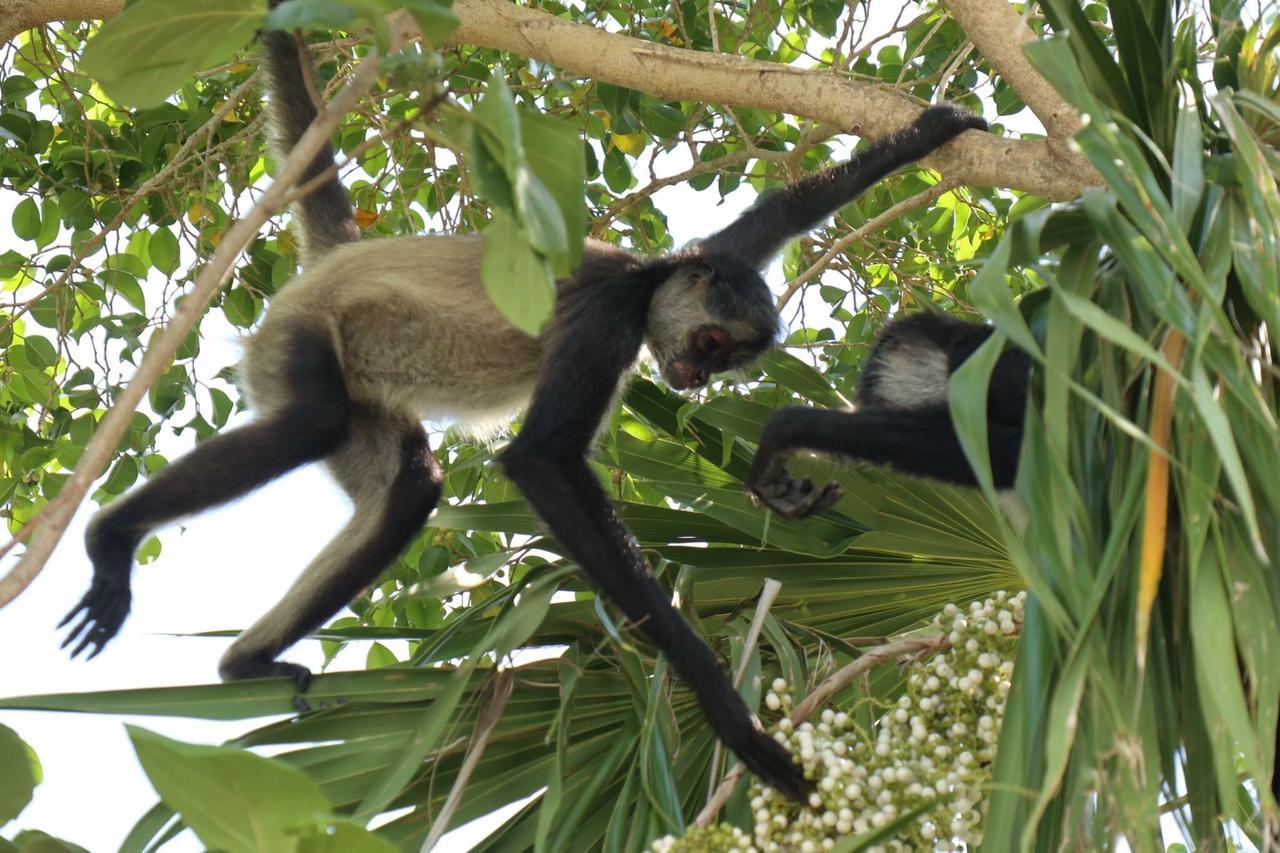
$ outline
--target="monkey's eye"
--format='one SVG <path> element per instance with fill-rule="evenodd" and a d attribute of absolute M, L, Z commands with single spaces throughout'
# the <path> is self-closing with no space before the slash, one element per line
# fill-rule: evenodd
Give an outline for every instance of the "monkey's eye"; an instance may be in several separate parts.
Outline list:
<path fill-rule="evenodd" d="M 722 329 L 712 328 L 700 331 L 697 336 L 696 344 L 699 351 L 704 354 L 713 354 L 719 351 L 725 346 L 727 339 L 725 332 Z"/>

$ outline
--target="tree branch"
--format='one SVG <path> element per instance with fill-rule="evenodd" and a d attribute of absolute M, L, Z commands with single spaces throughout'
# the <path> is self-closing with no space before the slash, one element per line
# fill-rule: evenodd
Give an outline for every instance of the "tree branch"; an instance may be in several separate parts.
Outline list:
<path fill-rule="evenodd" d="M 123 6 L 123 0 L 0 0 L 0 45 L 6 44 L 19 33 L 48 23 L 72 20 L 98 20 L 112 17 L 119 13 Z"/>
<path fill-rule="evenodd" d="M 288 193 L 325 142 L 329 140 L 341 118 L 353 109 L 357 100 L 371 88 L 378 75 L 377 51 L 371 51 L 326 110 L 321 111 L 281 166 L 276 180 L 265 192 L 246 217 L 229 227 L 211 259 L 197 278 L 192 292 L 180 303 L 169 323 L 152 340 L 136 373 L 92 435 L 74 471 L 59 495 L 48 503 L 2 550 L 7 551 L 18 541 L 30 537 L 28 548 L 15 567 L 0 580 L 0 608 L 11 602 L 38 575 L 61 538 L 73 514 L 116 449 L 145 393 L 171 362 L 177 350 L 229 276 L 232 264 L 266 221 L 282 207 Z"/>
<path fill-rule="evenodd" d="M 831 71 L 807 70 L 730 55 L 695 51 L 650 42 L 567 21 L 536 9 L 513 5 L 507 0 L 456 0 L 453 8 L 462 25 L 450 39 L 455 43 L 474 44 L 535 58 L 579 76 L 641 90 L 661 98 L 776 111 L 834 124 L 847 132 L 875 139 L 910 124 L 921 110 L 910 98 L 872 84 L 848 80 Z M 971 133 L 935 152 L 923 162 L 963 185 L 1005 187 L 1033 193 L 1055 200 L 1069 200 L 1100 181 L 1083 157 L 1051 148 L 1044 140 L 1017 140 Z"/>
<path fill-rule="evenodd" d="M 1007 0 L 941 0 L 950 10 L 962 28 L 983 56 L 1012 87 L 1022 100 L 1040 120 L 1050 136 L 1056 139 L 1066 139 L 1081 128 L 1079 116 L 1036 69 L 1030 64 L 1022 46 L 1037 39 L 1020 14 Z M 1096 176 L 1093 183 L 1101 183 Z"/>
<path fill-rule="evenodd" d="M 851 81 L 833 71 L 803 69 L 736 56 L 671 47 L 568 21 L 537 9 L 514 5 L 508 0 L 457 0 L 453 8 L 462 25 L 450 41 L 491 48 L 541 60 L 580 77 L 642 90 L 665 99 L 783 112 L 833 124 L 850 133 L 875 139 L 911 123 L 921 110 L 909 97 L 870 83 Z M 937 151 L 924 162 L 962 185 L 1007 187 L 1062 201 L 1076 198 L 1085 187 L 1101 183 L 1097 175 L 1082 157 L 1043 140 L 1016 140 L 981 134 L 969 134 Z M 0 20 L 20 22 L 21 28 L 95 13 L 107 17 L 119 11 L 121 0 L 0 0 Z M 1018 90 L 1047 125 L 1060 126 L 1046 99 Z M 1034 77 L 999 66 L 1012 84 L 1026 87 Z M 998 50 L 995 37 L 987 46 L 985 32 L 979 25 L 979 34 L 970 33 L 980 50 Z M 0 35 L 19 33 L 18 24 L 5 23 Z M 996 5 L 1004 0 L 985 0 Z"/>

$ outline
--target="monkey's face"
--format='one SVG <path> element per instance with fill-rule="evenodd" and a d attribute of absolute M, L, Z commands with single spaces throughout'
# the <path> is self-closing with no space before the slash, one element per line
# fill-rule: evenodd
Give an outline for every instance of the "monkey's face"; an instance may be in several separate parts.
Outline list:
<path fill-rule="evenodd" d="M 775 341 L 779 325 L 767 288 L 754 270 L 719 269 L 713 262 L 691 262 L 680 267 L 656 292 L 650 308 L 647 342 L 665 381 L 676 391 L 703 388 L 713 375 L 742 367 L 757 357 Z M 740 280 L 744 272 L 751 280 Z"/>
<path fill-rule="evenodd" d="M 732 346 L 728 332 L 723 328 L 713 325 L 705 325 L 688 333 L 686 344 L 678 354 L 659 365 L 665 381 L 675 390 L 687 390 L 705 387 L 712 374 L 728 370 L 727 359 L 731 354 Z"/>

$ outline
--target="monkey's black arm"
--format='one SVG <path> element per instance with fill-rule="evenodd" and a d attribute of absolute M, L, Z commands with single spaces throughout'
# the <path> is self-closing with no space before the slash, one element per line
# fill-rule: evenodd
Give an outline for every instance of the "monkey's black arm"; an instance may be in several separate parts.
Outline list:
<path fill-rule="evenodd" d="M 910 126 L 881 139 L 855 154 L 849 161 L 806 178 L 765 196 L 730 225 L 705 240 L 702 245 L 704 252 L 732 254 L 758 269 L 767 262 L 788 239 L 813 228 L 834 212 L 852 201 L 872 185 L 899 168 L 920 159 L 969 128 L 985 130 L 987 125 L 981 118 L 954 106 L 944 105 L 929 108 Z"/>
<path fill-rule="evenodd" d="M 788 751 L 765 733 L 733 686 L 715 654 L 674 609 L 667 593 L 654 577 L 635 540 L 620 521 L 585 457 L 597 428 L 609 409 L 618 380 L 637 354 L 644 325 L 644 304 L 622 306 L 599 306 L 588 313 L 608 313 L 612 321 L 596 317 L 566 318 L 543 372 L 521 432 L 500 458 L 504 468 L 554 535 L 595 584 L 666 656 L 679 677 L 694 691 L 706 719 L 722 742 L 769 785 L 798 800 L 810 788 Z M 603 328 L 615 329 L 617 334 L 599 334 Z M 626 286 L 608 286 L 622 292 Z"/>
<path fill-rule="evenodd" d="M 816 488 L 810 481 L 793 479 L 785 469 L 786 458 L 795 451 L 806 450 L 842 456 L 854 460 L 888 465 L 897 471 L 966 486 L 978 485 L 957 436 L 948 410 L 944 405 L 917 409 L 864 408 L 853 412 L 806 408 L 787 408 L 777 413 L 768 423 L 748 478 L 748 489 L 762 503 L 786 517 L 799 518 L 833 505 L 842 493 L 835 482 Z M 1023 429 L 997 419 L 988 419 L 988 439 L 995 487 L 1010 488 L 1014 482 Z"/>

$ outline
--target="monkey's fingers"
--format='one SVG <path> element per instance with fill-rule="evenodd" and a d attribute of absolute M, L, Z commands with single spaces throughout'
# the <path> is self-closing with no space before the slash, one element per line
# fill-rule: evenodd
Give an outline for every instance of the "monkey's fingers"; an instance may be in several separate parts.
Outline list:
<path fill-rule="evenodd" d="M 804 805 L 808 805 L 808 796 L 814 787 L 813 782 L 805 778 L 803 769 L 794 759 L 790 752 L 765 733 L 759 732 L 751 744 L 735 751 L 747 768 L 764 782 L 795 802 Z"/>
<path fill-rule="evenodd" d="M 798 502 L 794 510 L 797 518 L 805 517 L 822 511 L 831 507 L 843 497 L 843 489 L 837 482 L 832 481 L 817 489 L 811 489 L 805 497 Z"/>
<path fill-rule="evenodd" d="M 69 632 L 61 647 L 65 648 L 77 642 L 69 656 L 74 659 L 86 650 L 90 650 L 87 660 L 95 657 L 118 632 L 129 612 L 131 603 L 131 595 L 127 585 L 105 582 L 95 579 L 89 590 L 57 626 L 60 628 L 70 623 L 79 615 L 83 614 Z"/>

